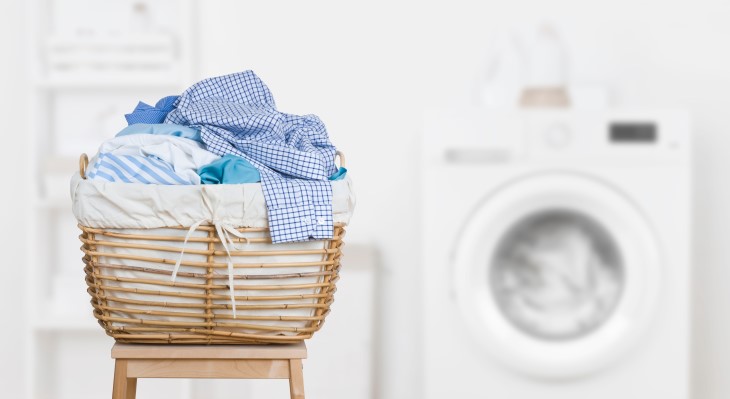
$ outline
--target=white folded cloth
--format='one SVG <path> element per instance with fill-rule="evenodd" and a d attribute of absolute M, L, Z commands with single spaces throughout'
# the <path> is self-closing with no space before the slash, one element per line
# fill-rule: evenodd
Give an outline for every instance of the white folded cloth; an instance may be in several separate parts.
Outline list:
<path fill-rule="evenodd" d="M 220 157 L 204 149 L 202 144 L 193 140 L 172 136 L 164 136 L 141 134 L 137 134 L 113 138 L 102 143 L 97 154 L 101 155 L 150 157 L 160 160 L 170 165 L 176 174 L 185 181 L 194 184 L 200 184 L 200 178 L 196 171 L 201 167 L 211 163 L 220 158 Z M 90 163 L 89 174 L 93 176 L 95 172 L 97 157 L 93 158 Z M 128 162 L 123 166 L 135 169 L 134 163 Z"/>

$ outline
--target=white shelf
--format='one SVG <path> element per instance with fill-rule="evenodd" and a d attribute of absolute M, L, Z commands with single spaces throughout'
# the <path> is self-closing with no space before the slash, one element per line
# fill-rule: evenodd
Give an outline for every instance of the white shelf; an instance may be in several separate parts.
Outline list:
<path fill-rule="evenodd" d="M 87 152 L 97 147 L 102 138 L 115 132 L 105 115 L 118 114 L 119 122 L 124 119 L 119 104 L 129 101 L 128 108 L 134 107 L 137 100 L 178 93 L 194 80 L 195 0 L 144 0 L 132 2 L 115 2 L 109 6 L 89 7 L 81 2 L 34 0 L 28 2 L 26 31 L 18 36 L 27 40 L 29 102 L 28 127 L 31 152 L 27 163 L 35 182 L 28 191 L 30 221 L 26 239 L 36 250 L 27 253 L 28 265 L 24 270 L 27 295 L 20 305 L 28 316 L 24 326 L 27 337 L 25 372 L 25 399 L 94 397 L 88 393 L 109 389 L 114 366 L 107 353 L 112 342 L 93 315 L 83 277 L 80 244 L 71 209 L 68 184 L 72 173 L 78 170 L 78 157 L 63 154 Z M 144 391 L 157 398 L 170 390 L 170 385 L 145 382 Z M 172 395 L 189 399 L 194 389 L 189 382 L 176 384 Z M 143 22 L 149 33 L 139 34 L 143 30 L 131 28 L 127 21 Z M 114 37 L 102 35 L 111 31 L 131 34 Z M 94 365 L 80 374 L 76 368 Z M 79 32 L 90 37 L 77 38 Z M 58 117 L 73 114 L 69 119 Z"/>
<path fill-rule="evenodd" d="M 42 198 L 34 201 L 33 205 L 35 209 L 44 210 L 61 210 L 70 211 L 72 204 L 70 198 Z"/>
<path fill-rule="evenodd" d="M 47 317 L 38 317 L 30 323 L 34 331 L 41 332 L 97 332 L 104 335 L 103 330 L 91 313 L 91 307 L 89 307 L 88 317 L 83 317 L 80 315 L 70 315 L 66 316 L 56 315 L 51 315 Z"/>
<path fill-rule="evenodd" d="M 133 79 L 110 76 L 108 79 L 68 79 L 60 80 L 44 79 L 35 81 L 34 86 L 40 89 L 54 90 L 58 89 L 71 90 L 107 90 L 111 89 L 118 90 L 138 90 L 142 89 L 151 90 L 178 90 L 181 85 L 179 80 L 162 80 L 143 78 L 145 79 Z"/>

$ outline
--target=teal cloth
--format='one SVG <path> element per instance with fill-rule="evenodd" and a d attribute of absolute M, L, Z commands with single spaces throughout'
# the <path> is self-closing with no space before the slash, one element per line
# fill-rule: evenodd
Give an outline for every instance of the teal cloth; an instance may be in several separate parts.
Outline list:
<path fill-rule="evenodd" d="M 333 181 L 337 180 L 341 180 L 345 178 L 347 171 L 347 169 L 343 167 L 340 167 L 337 172 L 330 176 L 329 177 L 328 179 Z"/>
<path fill-rule="evenodd" d="M 261 177 L 259 171 L 243 158 L 232 154 L 228 154 L 217 160 L 198 169 L 198 174 L 201 179 L 201 184 L 240 184 L 261 182 Z"/>
<path fill-rule="evenodd" d="M 128 126 L 120 131 L 116 136 L 117 137 L 135 134 L 171 135 L 172 136 L 187 138 L 202 143 L 199 130 L 186 126 L 168 123 L 151 124 L 137 123 Z"/>

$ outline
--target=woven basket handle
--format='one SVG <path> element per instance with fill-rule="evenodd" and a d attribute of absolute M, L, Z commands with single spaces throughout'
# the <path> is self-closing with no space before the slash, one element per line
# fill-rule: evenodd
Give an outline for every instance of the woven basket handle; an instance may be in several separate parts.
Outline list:
<path fill-rule="evenodd" d="M 346 167 L 345 157 L 343 153 L 340 151 L 336 151 L 335 159 L 336 161 L 339 156 L 339 166 L 342 167 Z"/>
<path fill-rule="evenodd" d="M 89 160 L 87 154 L 83 153 L 80 155 L 79 162 L 79 172 L 82 179 L 86 179 L 86 171 L 88 166 Z"/>

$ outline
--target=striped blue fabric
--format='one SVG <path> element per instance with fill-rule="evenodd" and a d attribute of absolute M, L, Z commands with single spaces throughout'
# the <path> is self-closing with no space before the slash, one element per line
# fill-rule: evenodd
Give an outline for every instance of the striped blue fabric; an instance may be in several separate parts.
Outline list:
<path fill-rule="evenodd" d="M 195 183 L 188 180 L 183 177 L 176 174 L 172 165 L 164 161 L 151 156 L 127 155 L 117 155 L 110 153 L 99 153 L 96 160 L 87 173 L 88 178 L 92 180 L 103 180 L 111 182 L 175 185 L 190 185 Z"/>
<path fill-rule="evenodd" d="M 268 88 L 251 70 L 204 80 L 192 86 L 183 93 L 175 104 L 175 109 L 168 114 L 165 122 L 200 128 L 201 138 L 209 151 L 219 155 L 233 154 L 244 158 L 259 170 L 268 211 L 270 230 L 272 241 L 276 243 L 331 238 L 333 233 L 332 210 L 332 192 L 328 177 L 338 171 L 334 159 L 336 150 L 329 140 L 325 126 L 316 115 L 299 116 L 279 112 Z"/>

